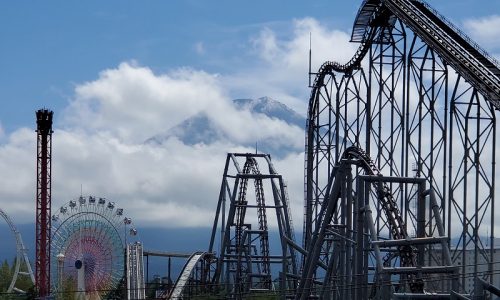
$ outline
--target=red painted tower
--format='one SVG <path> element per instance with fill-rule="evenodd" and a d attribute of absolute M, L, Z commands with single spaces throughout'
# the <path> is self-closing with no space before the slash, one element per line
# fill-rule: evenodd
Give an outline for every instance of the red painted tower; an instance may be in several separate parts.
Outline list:
<path fill-rule="evenodd" d="M 51 161 L 52 139 L 52 122 L 53 112 L 45 109 L 41 109 L 36 112 L 37 124 L 37 171 L 36 214 L 36 251 L 35 284 L 38 297 L 43 298 L 50 295 L 50 243 L 51 239 L 50 235 L 51 219 Z"/>

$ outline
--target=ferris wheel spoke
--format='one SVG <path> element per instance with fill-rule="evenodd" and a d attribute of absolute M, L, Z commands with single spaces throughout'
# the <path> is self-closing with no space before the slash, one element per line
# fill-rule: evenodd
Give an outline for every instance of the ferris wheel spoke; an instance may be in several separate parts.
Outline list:
<path fill-rule="evenodd" d="M 58 214 L 53 216 L 52 237 L 53 275 L 55 279 L 62 276 L 76 286 L 77 271 L 75 265 L 75 260 L 82 260 L 83 264 L 86 292 L 103 295 L 108 291 L 115 289 L 124 274 L 124 244 L 127 224 L 123 222 L 122 209 L 117 209 L 113 203 L 101 198 L 81 197 L 76 200 L 71 201 L 59 209 Z M 61 263 L 57 259 L 57 255 L 63 255 Z M 54 280 L 55 285 L 60 285 L 59 280 Z M 61 291 L 62 287 L 55 286 L 55 289 Z M 58 267 L 58 263 L 63 264 Z"/>

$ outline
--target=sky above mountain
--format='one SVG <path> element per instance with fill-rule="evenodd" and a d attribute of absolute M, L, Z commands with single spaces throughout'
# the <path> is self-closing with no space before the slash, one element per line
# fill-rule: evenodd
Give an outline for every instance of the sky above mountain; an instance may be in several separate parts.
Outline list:
<path fill-rule="evenodd" d="M 231 100 L 269 96 L 305 116 L 308 98 L 308 57 L 310 41 L 312 45 L 312 69 L 316 70 L 326 60 L 348 61 L 358 46 L 349 43 L 351 26 L 361 1 L 228 1 L 177 0 L 140 2 L 100 1 L 4 2 L 0 3 L 1 36 L 0 59 L 0 170 L 3 175 L 0 184 L 0 205 L 17 223 L 31 223 L 34 218 L 36 137 L 34 111 L 45 106 L 55 111 L 53 143 L 53 207 L 56 208 L 83 193 L 107 197 L 123 207 L 136 223 L 146 226 L 173 227 L 209 227 L 215 210 L 226 152 L 254 152 L 253 144 L 262 140 L 274 140 L 278 145 L 292 145 L 291 150 L 273 159 L 276 168 L 288 182 L 295 225 L 300 227 L 303 210 L 303 151 L 304 135 L 301 128 L 265 115 L 235 108 Z M 498 58 L 500 53 L 500 1 L 428 1 Z M 179 139 L 169 139 L 160 145 L 143 142 L 199 114 L 204 114 L 226 134 L 210 143 L 189 144 Z"/>

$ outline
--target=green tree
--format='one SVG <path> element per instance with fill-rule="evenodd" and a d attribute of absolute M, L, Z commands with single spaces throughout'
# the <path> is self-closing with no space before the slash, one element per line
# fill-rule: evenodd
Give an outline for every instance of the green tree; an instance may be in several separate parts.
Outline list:
<path fill-rule="evenodd" d="M 15 286 L 15 287 L 26 292 L 32 289 L 34 289 L 34 285 L 29 275 L 20 274 L 19 273 L 16 281 Z M 21 263 L 21 266 L 19 272 L 27 274 L 28 272 L 28 267 L 23 263 Z M 15 267 L 17 262 L 17 257 L 15 257 L 11 266 L 11 274 L 13 275 L 15 271 Z"/>
<path fill-rule="evenodd" d="M 0 292 L 4 293 L 8 291 L 7 290 L 11 282 L 12 278 L 12 271 L 7 260 L 4 260 L 0 268 Z"/>
<path fill-rule="evenodd" d="M 9 299 L 10 299 L 10 295 L 6 294 L 11 282 L 13 273 L 9 264 L 7 260 L 4 260 L 0 268 L 0 299 L 4 300 Z"/>
<path fill-rule="evenodd" d="M 61 289 L 58 292 L 56 299 L 61 300 L 71 300 L 75 299 L 76 283 L 73 277 L 69 276 L 63 280 Z"/>
<path fill-rule="evenodd" d="M 7 293 L 7 291 L 11 283 L 15 271 L 16 261 L 17 257 L 12 260 L 12 264 L 9 265 L 8 261 L 4 260 L 0 267 L 0 300 L 21 299 L 33 299 L 35 298 L 33 281 L 32 282 L 30 277 L 25 275 L 19 274 L 16 281 L 15 286 L 17 288 L 27 292 L 25 295 L 21 295 L 15 292 Z M 20 272 L 28 272 L 28 267 L 21 264 Z"/>

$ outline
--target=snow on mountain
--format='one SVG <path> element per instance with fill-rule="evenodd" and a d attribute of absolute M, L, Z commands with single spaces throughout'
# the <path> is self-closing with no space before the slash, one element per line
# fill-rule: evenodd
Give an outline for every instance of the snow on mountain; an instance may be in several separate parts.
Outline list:
<path fill-rule="evenodd" d="M 258 113 L 263 114 L 271 118 L 275 118 L 287 122 L 288 124 L 297 126 L 301 128 L 305 127 L 305 118 L 284 104 L 269 97 L 262 97 L 255 100 L 253 99 L 237 99 L 233 100 L 233 104 L 239 109 L 247 110 L 253 113 Z"/>
<path fill-rule="evenodd" d="M 279 137 L 273 136 L 269 136 L 256 140 L 243 142 L 235 140 L 234 135 L 228 132 L 227 128 L 220 127 L 220 119 L 217 123 L 210 114 L 205 111 L 201 111 L 174 126 L 163 133 L 158 134 L 146 140 L 145 143 L 152 144 L 161 145 L 171 138 L 176 138 L 187 145 L 203 144 L 208 145 L 217 142 L 228 142 L 239 145 L 255 148 L 255 142 L 258 145 L 259 151 L 269 153 L 278 157 L 286 155 L 289 151 L 303 151 L 303 145 L 297 143 L 284 141 Z M 298 129 L 303 132 L 305 124 L 305 118 L 284 104 L 269 97 L 263 97 L 256 99 L 236 99 L 232 101 L 232 104 L 237 111 L 246 111 L 251 113 L 252 117 L 258 120 L 264 118 L 268 118 L 272 120 L 277 120 L 286 123 L 285 127 Z M 258 129 L 264 132 L 269 129 L 264 127 Z M 302 141 L 303 137 L 299 139 Z"/>

